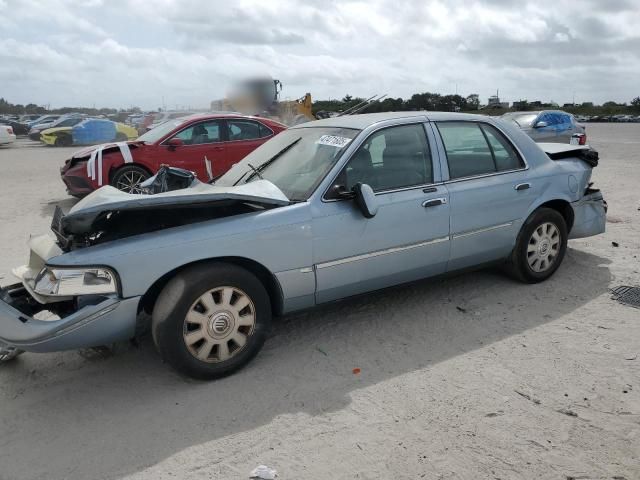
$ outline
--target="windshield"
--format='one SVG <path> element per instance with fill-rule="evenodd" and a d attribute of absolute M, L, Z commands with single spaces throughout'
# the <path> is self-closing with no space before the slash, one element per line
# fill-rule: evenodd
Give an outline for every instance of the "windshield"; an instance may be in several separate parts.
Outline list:
<path fill-rule="evenodd" d="M 305 127 L 287 130 L 279 134 L 252 152 L 217 181 L 215 185 L 230 186 L 258 180 L 262 178 L 271 181 L 292 201 L 303 201 L 309 198 L 317 186 L 338 160 L 353 138 L 358 134 L 360 130 L 331 127 Z"/>
<path fill-rule="evenodd" d="M 512 114 L 507 114 L 503 116 L 504 119 L 512 121 L 521 127 L 531 126 L 538 115 L 537 113 L 523 113 L 519 114 L 515 113 L 510 113 Z"/>
<path fill-rule="evenodd" d="M 138 141 L 142 141 L 146 143 L 154 143 L 159 140 L 165 136 L 174 129 L 184 123 L 186 121 L 183 119 L 175 119 L 163 123 L 142 135 L 138 139 Z"/>

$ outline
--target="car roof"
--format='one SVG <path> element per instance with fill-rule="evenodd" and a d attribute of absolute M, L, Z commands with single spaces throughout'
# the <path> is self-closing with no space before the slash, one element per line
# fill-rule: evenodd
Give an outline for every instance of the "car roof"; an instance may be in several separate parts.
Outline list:
<path fill-rule="evenodd" d="M 386 112 L 340 116 L 304 123 L 290 128 L 321 127 L 330 127 L 360 129 L 361 130 L 369 126 L 383 121 L 416 118 L 425 118 L 431 121 L 472 120 L 485 120 L 490 117 L 482 115 L 448 112 L 420 111 L 403 111 L 399 112 Z"/>
<path fill-rule="evenodd" d="M 505 116 L 512 115 L 518 115 L 533 114 L 537 115 L 543 113 L 560 113 L 564 114 L 571 115 L 569 112 L 561 111 L 563 110 L 559 110 L 549 109 L 551 110 L 546 110 L 526 111 L 522 111 L 508 112 L 504 114 Z"/>
<path fill-rule="evenodd" d="M 241 113 L 235 112 L 210 112 L 208 113 L 198 113 L 189 115 L 185 115 L 185 117 L 178 117 L 189 121 L 210 119 L 229 118 L 249 119 L 262 122 L 282 125 L 283 126 L 287 126 L 276 120 L 266 117 L 262 117 L 247 115 Z"/>

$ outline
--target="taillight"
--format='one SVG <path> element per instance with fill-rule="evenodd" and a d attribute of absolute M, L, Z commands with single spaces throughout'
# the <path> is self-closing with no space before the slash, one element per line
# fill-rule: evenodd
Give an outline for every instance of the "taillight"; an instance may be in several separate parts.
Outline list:
<path fill-rule="evenodd" d="M 12 133 L 13 135 L 13 131 L 12 127 L 8 126 L 10 127 L 6 127 L 7 131 L 7 133 L 11 135 Z"/>
<path fill-rule="evenodd" d="M 576 133 L 574 134 L 573 134 L 570 140 L 570 144 L 575 145 L 586 145 L 587 138 L 586 134 L 582 133 Z"/>

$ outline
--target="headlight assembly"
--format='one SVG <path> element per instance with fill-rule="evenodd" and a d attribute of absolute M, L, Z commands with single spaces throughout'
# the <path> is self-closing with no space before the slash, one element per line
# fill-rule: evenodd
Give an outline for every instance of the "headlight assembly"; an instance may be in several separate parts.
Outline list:
<path fill-rule="evenodd" d="M 86 268 L 64 269 L 52 267 L 44 267 L 37 276 L 35 280 L 34 289 L 35 293 L 45 296 L 62 296 L 67 297 L 83 295 L 89 295 L 112 294 L 117 292 L 116 276 L 114 272 L 106 268 Z"/>

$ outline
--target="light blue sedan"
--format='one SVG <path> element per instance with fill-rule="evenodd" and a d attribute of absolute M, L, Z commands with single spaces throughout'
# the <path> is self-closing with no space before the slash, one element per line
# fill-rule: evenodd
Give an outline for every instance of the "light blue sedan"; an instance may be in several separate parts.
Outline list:
<path fill-rule="evenodd" d="M 561 265 L 569 239 L 604 233 L 606 206 L 601 193 L 590 185 L 592 169 L 597 163 L 597 153 L 583 145 L 537 144 L 511 123 L 482 116 L 425 112 L 400 112 L 336 117 L 292 127 L 255 150 L 212 185 L 196 181 L 187 188 L 151 195 L 132 195 L 104 186 L 75 205 L 65 216 L 57 209 L 52 226 L 55 236 L 32 237 L 30 263 L 13 271 L 21 282 L 0 290 L 0 353 L 7 360 L 21 351 L 44 352 L 102 345 L 135 337 L 149 317 L 153 338 L 161 357 L 182 373 L 204 380 L 219 377 L 241 368 L 257 354 L 266 339 L 272 316 L 423 278 L 496 262 L 506 264 L 515 277 L 530 284 L 548 279 Z"/>

